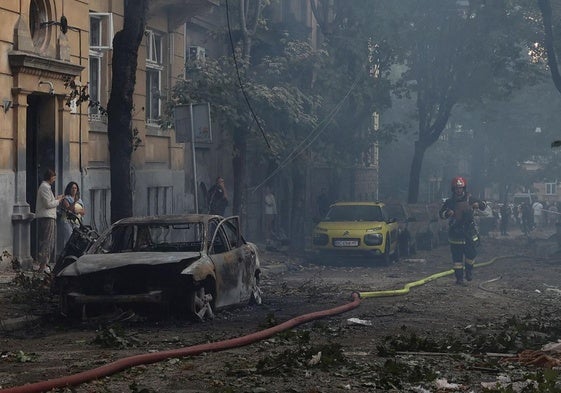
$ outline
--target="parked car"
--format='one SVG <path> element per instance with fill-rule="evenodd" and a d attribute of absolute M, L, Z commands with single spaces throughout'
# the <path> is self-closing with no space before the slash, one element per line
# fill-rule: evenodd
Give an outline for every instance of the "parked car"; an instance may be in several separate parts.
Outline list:
<path fill-rule="evenodd" d="M 389 217 L 396 219 L 399 228 L 398 235 L 399 248 L 400 256 L 409 256 L 416 253 L 417 248 L 417 232 L 422 224 L 418 222 L 416 217 L 410 214 L 409 208 L 407 204 L 400 202 L 387 202 L 386 207 Z"/>
<path fill-rule="evenodd" d="M 438 233 L 439 229 L 438 214 L 432 211 L 429 205 L 421 203 L 422 204 L 408 204 L 409 214 L 414 218 L 417 225 L 417 229 L 415 234 L 416 240 L 417 249 L 431 250 L 439 245 L 439 237 Z"/>
<path fill-rule="evenodd" d="M 256 245 L 246 241 L 241 234 L 238 216 L 225 218 L 216 215 L 192 214 L 188 215 L 134 217 L 122 219 L 112 225 L 77 259 L 65 259 L 62 266 L 55 266 L 56 273 L 52 285 L 52 291 L 60 296 L 60 310 L 65 315 L 76 315 L 85 318 L 90 314 L 124 305 L 131 307 L 155 306 L 160 310 L 180 313 L 200 320 L 213 317 L 214 310 L 225 306 L 246 302 L 261 303 L 261 292 L 259 288 L 260 264 Z"/>
<path fill-rule="evenodd" d="M 314 228 L 312 236 L 312 249 L 317 254 L 327 256 L 380 258 L 386 263 L 390 263 L 393 258 L 396 262 L 399 258 L 398 235 L 398 224 L 395 219 L 390 218 L 384 204 L 379 202 L 337 202 L 331 206 L 327 214 Z"/>
<path fill-rule="evenodd" d="M 437 235 L 439 245 L 449 245 L 448 238 L 448 229 L 449 224 L 448 220 L 439 218 L 439 212 L 442 204 L 435 203 L 431 203 L 427 205 L 430 216 L 434 221 L 435 228 Z"/>

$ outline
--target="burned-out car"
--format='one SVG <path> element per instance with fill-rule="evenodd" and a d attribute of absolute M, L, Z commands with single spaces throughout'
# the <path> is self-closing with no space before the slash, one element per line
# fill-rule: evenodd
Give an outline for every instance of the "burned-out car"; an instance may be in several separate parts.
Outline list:
<path fill-rule="evenodd" d="M 107 229 L 80 258 L 67 258 L 59 262 L 62 266 L 56 266 L 51 290 L 60 296 L 60 306 L 62 314 L 79 316 L 83 319 L 94 313 L 125 305 L 132 308 L 145 306 L 190 316 L 200 319 L 211 318 L 214 310 L 224 306 L 248 302 L 261 303 L 261 294 L 259 286 L 260 265 L 256 246 L 242 238 L 238 217 L 223 218 L 219 216 L 199 214 L 189 215 L 132 217 L 120 220 Z"/>

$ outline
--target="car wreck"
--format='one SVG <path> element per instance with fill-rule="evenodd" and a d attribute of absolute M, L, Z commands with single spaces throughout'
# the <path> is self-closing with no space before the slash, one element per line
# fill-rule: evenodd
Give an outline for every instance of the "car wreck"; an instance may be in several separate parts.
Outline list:
<path fill-rule="evenodd" d="M 256 245 L 245 240 L 240 231 L 239 216 L 225 218 L 213 215 L 192 214 L 187 215 L 130 217 L 123 219 L 111 225 L 81 256 L 57 261 L 51 288 L 52 292 L 59 295 L 60 310 L 63 315 L 85 318 L 112 308 L 126 306 L 133 308 L 156 308 L 160 311 L 193 317 L 199 320 L 214 317 L 214 310 L 227 306 L 247 302 L 261 304 L 261 291 L 259 287 L 260 264 Z"/>

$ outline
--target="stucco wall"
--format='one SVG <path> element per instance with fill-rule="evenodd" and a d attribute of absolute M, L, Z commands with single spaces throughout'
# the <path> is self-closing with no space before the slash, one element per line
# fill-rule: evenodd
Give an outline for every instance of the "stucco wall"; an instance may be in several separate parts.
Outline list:
<path fill-rule="evenodd" d="M 13 171 L 8 171 L 0 170 L 0 183 L 3 187 L 0 187 L 0 252 L 7 249 L 11 254 L 12 250 L 12 228 L 11 219 L 15 189 L 15 177 Z"/>

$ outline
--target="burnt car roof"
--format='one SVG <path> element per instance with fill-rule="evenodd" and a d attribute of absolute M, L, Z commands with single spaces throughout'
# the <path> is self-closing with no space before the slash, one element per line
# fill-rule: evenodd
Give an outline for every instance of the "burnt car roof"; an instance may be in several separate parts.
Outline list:
<path fill-rule="evenodd" d="M 150 216 L 135 216 L 121 219 L 112 225 L 133 224 L 156 224 L 165 223 L 170 224 L 190 222 L 192 223 L 201 222 L 206 222 L 213 218 L 223 219 L 223 217 L 215 215 L 203 214 L 188 214 L 184 215 L 172 215 Z"/>

